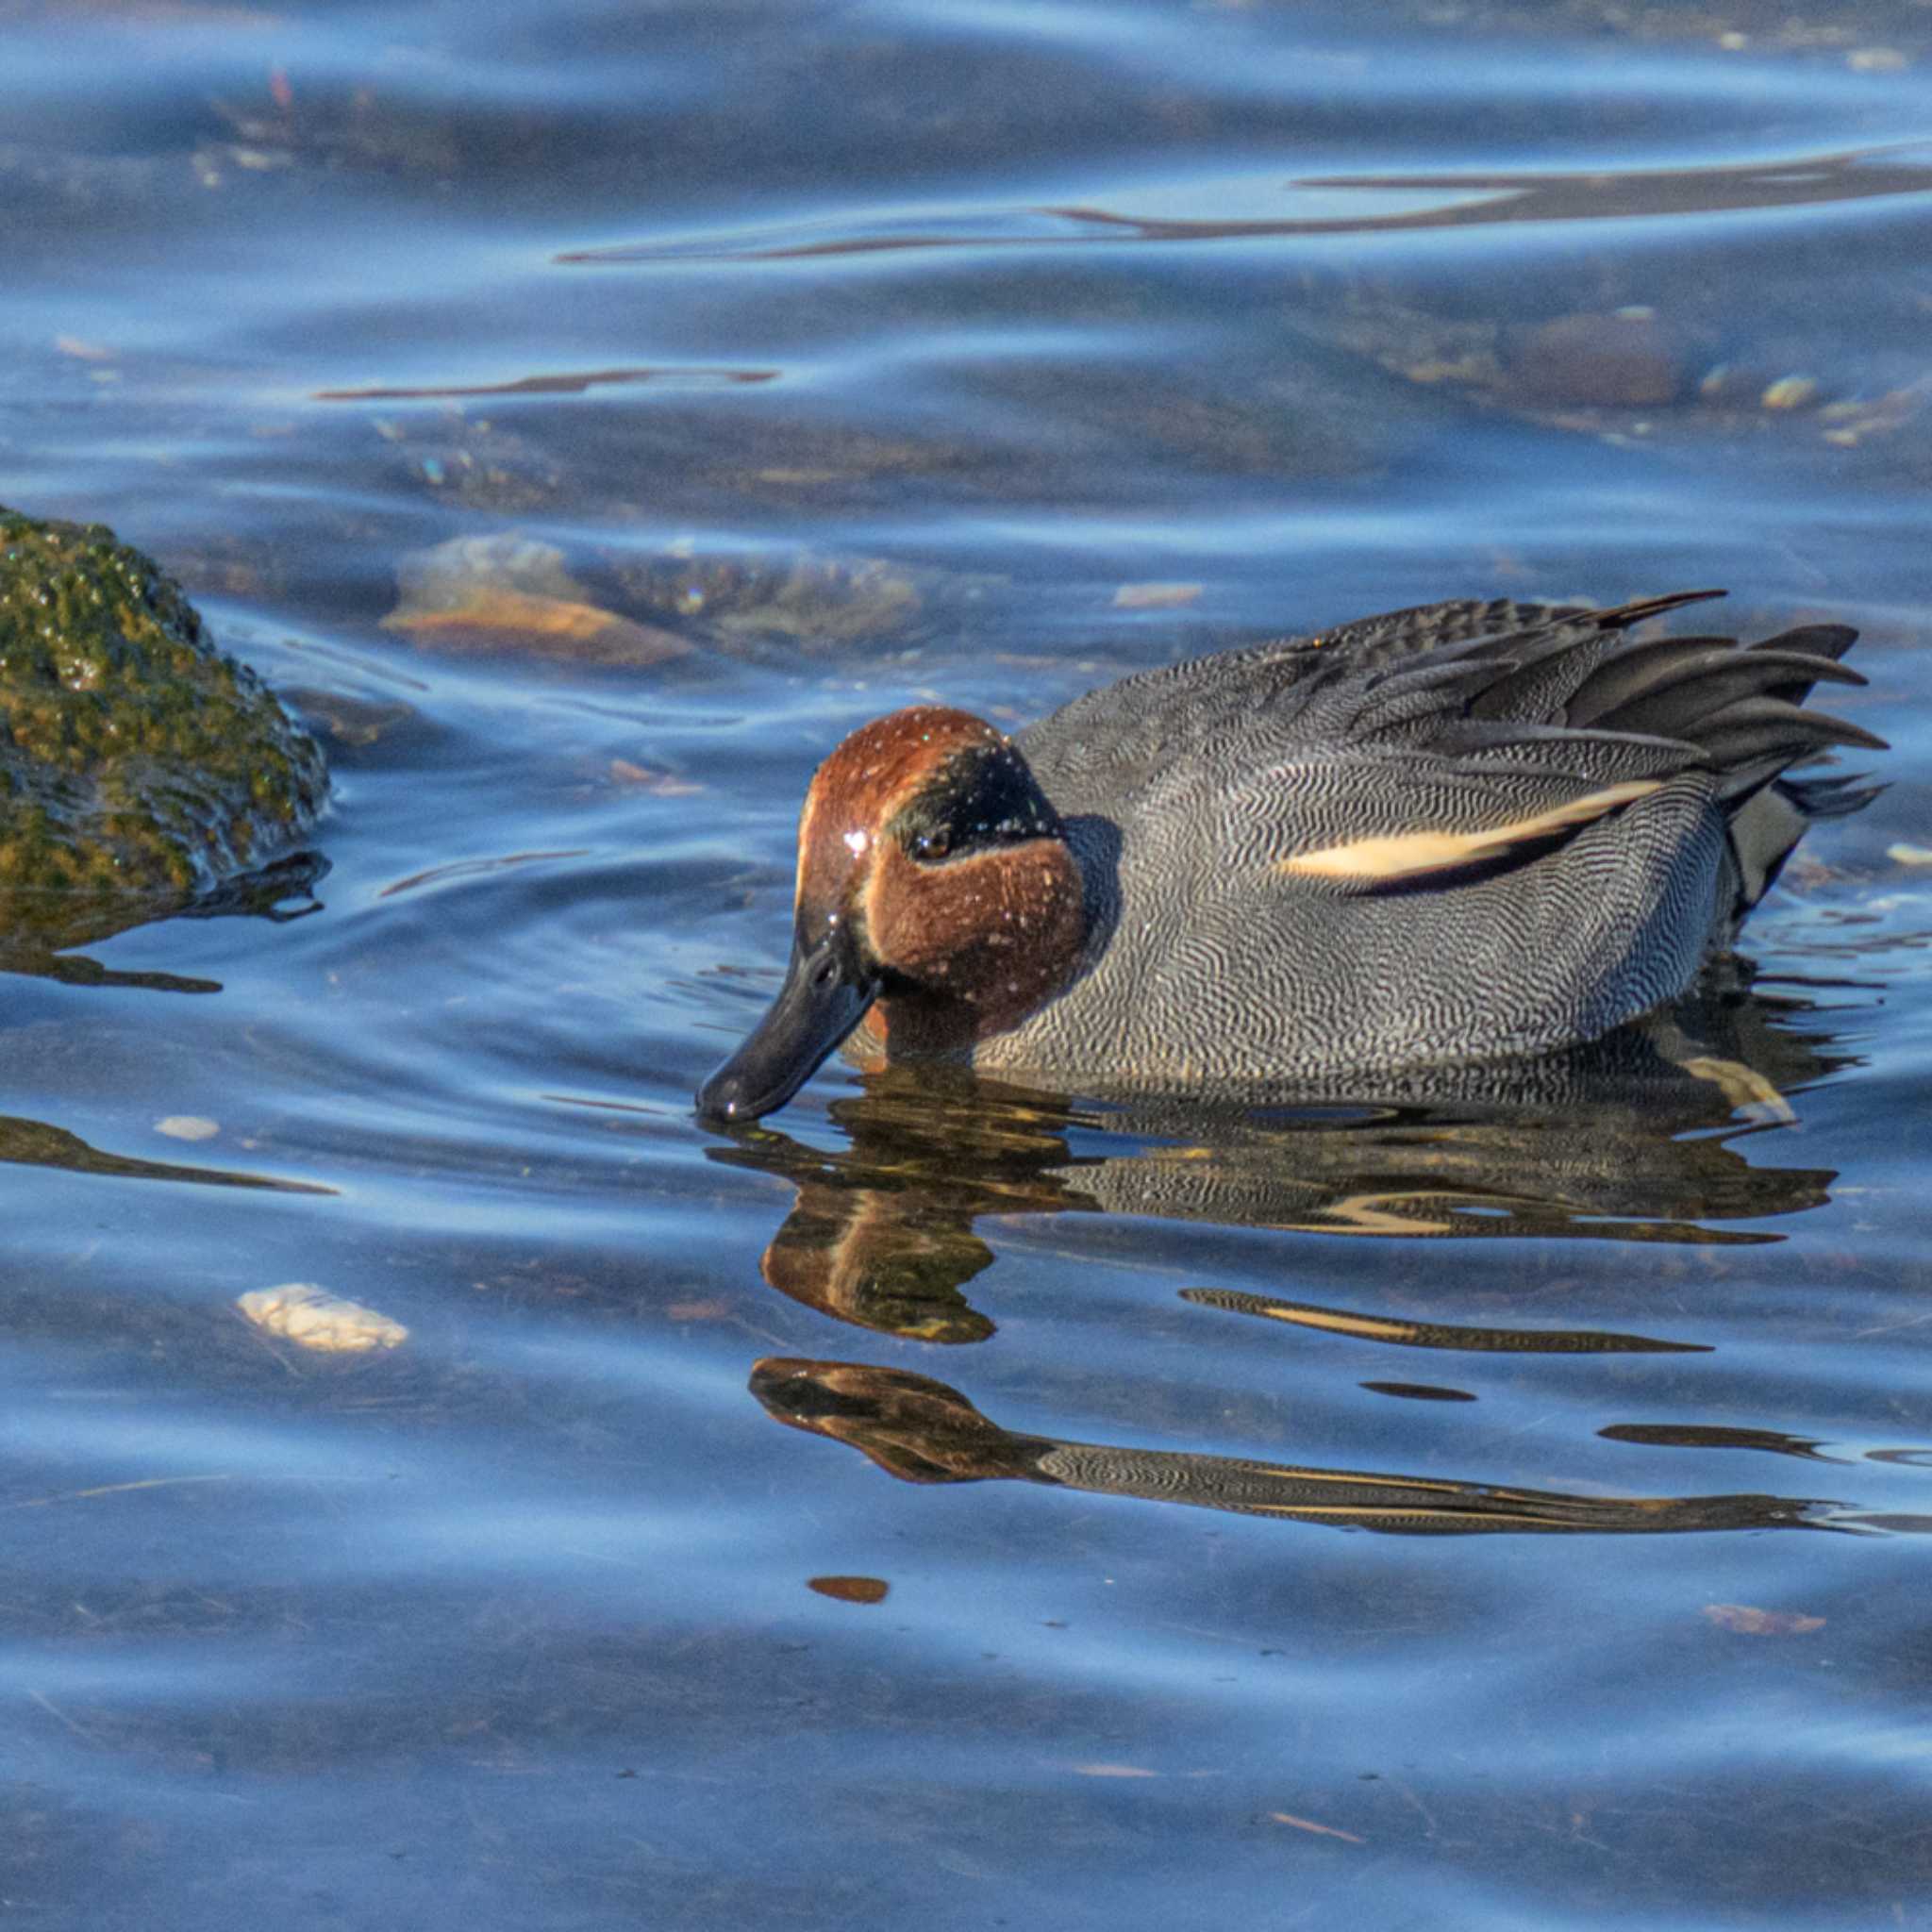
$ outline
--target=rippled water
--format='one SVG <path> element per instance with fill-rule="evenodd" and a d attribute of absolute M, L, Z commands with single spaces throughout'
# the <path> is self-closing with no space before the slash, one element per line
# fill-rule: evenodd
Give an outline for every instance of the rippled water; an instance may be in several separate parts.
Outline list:
<path fill-rule="evenodd" d="M 336 782 L 316 908 L 146 924 L 55 958 L 12 957 L 0 1028 L 6 1257 L 0 1610 L 0 1909 L 28 1924 L 597 1925 L 1890 1925 L 1932 1913 L 1924 1547 L 1932 1512 L 1924 1075 L 1932 1054 L 1932 13 L 1915 5 L 1672 7 L 1139 5 L 197 6 L 0 8 L 0 501 L 112 524 L 179 574 L 222 635 L 325 735 Z M 706 1133 L 688 1096 L 768 999 L 785 955 L 795 806 L 816 757 L 859 719 L 926 694 L 1015 724 L 1112 675 L 1225 642 L 1456 593 L 1619 597 L 1711 582 L 1746 630 L 1829 613 L 1863 629 L 1847 714 L 1893 741 L 1874 807 L 1819 828 L 1748 932 L 1750 961 L 1607 1068 L 1394 1104 L 1211 1114 L 830 1069 L 764 1131 Z M 330 1357 L 248 1324 L 238 1296 L 309 1281 L 408 1328 L 392 1350 Z"/>

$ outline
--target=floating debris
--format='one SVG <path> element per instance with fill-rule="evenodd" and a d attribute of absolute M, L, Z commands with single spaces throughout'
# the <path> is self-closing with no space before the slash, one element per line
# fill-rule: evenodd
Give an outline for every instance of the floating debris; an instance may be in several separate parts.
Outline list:
<path fill-rule="evenodd" d="M 369 1307 L 337 1296 L 314 1283 L 291 1282 L 251 1291 L 237 1298 L 236 1307 L 257 1328 L 319 1353 L 365 1353 L 394 1348 L 408 1339 L 408 1328 Z"/>

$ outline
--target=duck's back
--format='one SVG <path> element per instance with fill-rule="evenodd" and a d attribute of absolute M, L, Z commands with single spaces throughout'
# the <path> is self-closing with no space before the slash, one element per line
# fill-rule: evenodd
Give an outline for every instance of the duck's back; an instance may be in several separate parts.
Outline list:
<path fill-rule="evenodd" d="M 1629 642 L 1628 626 L 1680 598 L 1608 610 L 1468 601 L 1424 608 L 1155 671 L 1080 698 L 1022 735 L 1018 743 L 1064 820 L 1089 881 L 1093 927 L 1084 972 L 1066 991 L 974 1055 L 982 1065 L 1157 1083 L 1304 1077 L 1536 1051 L 1595 1037 L 1687 987 L 1816 810 L 1845 808 L 1858 794 L 1777 778 L 1830 744 L 1879 741 L 1802 706 L 1814 680 L 1862 682 L 1835 662 L 1854 633 L 1817 625 L 1748 648 L 1713 637 Z"/>
<path fill-rule="evenodd" d="M 1325 634 L 1287 636 L 1146 671 L 1081 695 L 1019 734 L 1016 741 L 1063 814 L 1112 809 L 1133 798 L 1141 782 L 1162 774 L 1178 760 L 1228 758 L 1241 750 L 1259 754 L 1272 742 L 1292 744 L 1302 704 L 1312 683 L 1342 664 L 1350 675 L 1364 675 L 1449 646 L 1474 645 L 1596 616 L 1579 607 L 1464 600 L 1409 608 L 1357 621 Z"/>

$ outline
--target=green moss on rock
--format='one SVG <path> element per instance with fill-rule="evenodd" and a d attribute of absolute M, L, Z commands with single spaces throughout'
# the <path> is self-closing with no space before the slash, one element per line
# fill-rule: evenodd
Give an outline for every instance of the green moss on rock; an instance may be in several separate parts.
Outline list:
<path fill-rule="evenodd" d="M 310 824 L 326 792 L 322 755 L 252 673 L 215 649 L 198 614 L 160 568 L 101 526 L 36 521 L 0 508 L 0 895 L 46 890 L 92 894 L 190 892 L 268 859 Z"/>

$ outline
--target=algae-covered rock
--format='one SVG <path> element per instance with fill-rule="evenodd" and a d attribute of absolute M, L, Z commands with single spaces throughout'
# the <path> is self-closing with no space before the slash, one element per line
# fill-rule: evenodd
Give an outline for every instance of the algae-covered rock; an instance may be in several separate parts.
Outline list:
<path fill-rule="evenodd" d="M 323 757 L 252 673 L 217 651 L 182 591 L 152 561 L 101 526 L 36 521 L 0 508 L 0 911 L 9 937 L 41 908 L 53 923 L 71 927 L 76 898 L 112 904 L 129 895 L 186 895 L 258 865 L 307 829 L 326 794 Z"/>

